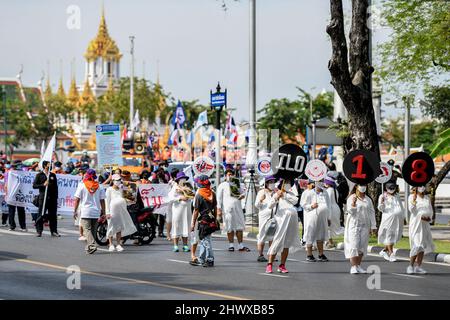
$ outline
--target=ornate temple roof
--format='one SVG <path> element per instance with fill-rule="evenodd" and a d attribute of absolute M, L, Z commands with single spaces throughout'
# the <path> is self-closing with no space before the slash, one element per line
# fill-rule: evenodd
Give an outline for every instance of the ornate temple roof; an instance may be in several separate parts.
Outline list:
<path fill-rule="evenodd" d="M 94 95 L 89 84 L 89 83 L 88 79 L 85 83 L 83 91 L 80 97 L 80 104 L 83 105 L 88 103 L 92 103 L 96 100 Z"/>
<path fill-rule="evenodd" d="M 87 60 L 90 61 L 95 59 L 101 57 L 108 60 L 115 60 L 117 61 L 121 59 L 122 55 L 119 50 L 115 42 L 109 35 L 107 27 L 104 13 L 104 9 L 102 9 L 102 14 L 98 31 L 96 38 L 91 40 L 86 51 L 84 55 Z"/>
<path fill-rule="evenodd" d="M 67 99 L 68 103 L 75 107 L 79 105 L 80 99 L 80 98 L 77 87 L 76 86 L 76 82 L 75 77 L 72 77 L 71 83 L 68 94 Z"/>

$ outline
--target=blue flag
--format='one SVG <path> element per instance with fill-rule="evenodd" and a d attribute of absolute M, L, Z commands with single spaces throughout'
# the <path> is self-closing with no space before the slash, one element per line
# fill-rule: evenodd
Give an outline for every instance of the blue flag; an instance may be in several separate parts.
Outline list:
<path fill-rule="evenodd" d="M 185 111 L 181 103 L 182 102 L 178 100 L 178 103 L 173 117 L 172 118 L 172 126 L 173 124 L 175 128 L 182 128 L 186 120 Z M 177 125 L 178 123 L 178 127 Z"/>

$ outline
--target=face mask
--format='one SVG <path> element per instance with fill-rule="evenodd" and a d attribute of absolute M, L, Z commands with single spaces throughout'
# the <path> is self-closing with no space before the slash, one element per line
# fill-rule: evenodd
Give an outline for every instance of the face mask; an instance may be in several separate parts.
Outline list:
<path fill-rule="evenodd" d="M 185 179 L 180 179 L 179 182 L 181 184 L 185 184 L 187 180 Z"/>
<path fill-rule="evenodd" d="M 284 188 L 286 191 L 291 189 L 291 187 L 292 187 L 290 183 L 285 183 L 284 186 Z"/>
<path fill-rule="evenodd" d="M 122 183 L 120 180 L 114 180 L 113 183 L 114 185 L 119 187 Z"/>
<path fill-rule="evenodd" d="M 418 189 L 418 192 L 422 193 L 425 192 L 425 187 L 421 186 L 422 187 L 418 187 L 417 191 Z"/>
<path fill-rule="evenodd" d="M 5 167 L 7 168 L 5 169 L 10 169 L 11 167 L 12 166 L 7 164 Z"/>
<path fill-rule="evenodd" d="M 234 176 L 227 176 L 226 179 L 228 182 L 232 181 L 233 177 Z"/>
<path fill-rule="evenodd" d="M 394 194 L 396 190 L 394 189 L 389 189 L 386 191 L 390 194 Z"/>
<path fill-rule="evenodd" d="M 270 190 L 274 190 L 275 186 L 275 184 L 273 183 L 269 183 L 268 186 L 269 191 Z"/>
<path fill-rule="evenodd" d="M 365 193 L 367 188 L 366 186 L 358 186 L 358 191 L 362 192 L 360 193 Z"/>

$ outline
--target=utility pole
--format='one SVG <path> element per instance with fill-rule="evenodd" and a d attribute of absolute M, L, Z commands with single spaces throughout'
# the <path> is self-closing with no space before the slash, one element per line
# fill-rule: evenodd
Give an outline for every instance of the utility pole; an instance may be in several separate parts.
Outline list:
<path fill-rule="evenodd" d="M 135 37 L 134 36 L 130 36 L 131 47 L 130 51 L 131 57 L 131 66 L 130 87 L 130 128 L 133 132 L 134 130 L 133 126 L 134 110 L 134 41 Z"/>
<path fill-rule="evenodd" d="M 4 129 L 4 142 L 5 158 L 6 162 L 8 160 L 7 155 L 7 128 L 6 109 L 6 87 L 4 84 L 2 87 L 2 97 L 3 111 Z"/>

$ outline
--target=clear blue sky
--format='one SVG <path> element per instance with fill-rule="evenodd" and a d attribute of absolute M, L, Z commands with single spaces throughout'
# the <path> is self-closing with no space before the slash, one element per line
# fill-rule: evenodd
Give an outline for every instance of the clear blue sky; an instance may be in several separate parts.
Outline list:
<path fill-rule="evenodd" d="M 177 99 L 199 99 L 204 105 L 209 103 L 209 90 L 215 88 L 218 80 L 229 90 L 229 106 L 239 110 L 234 113 L 236 120 L 248 119 L 248 86 L 249 8 L 247 0 L 236 2 L 228 0 L 228 9 L 225 13 L 221 8 L 221 0 L 104 0 L 105 13 L 110 35 L 115 40 L 124 56 L 121 61 L 121 76 L 128 76 L 130 68 L 129 35 L 135 35 L 136 76 L 142 77 L 143 71 L 143 60 L 146 64 L 145 77 L 155 82 L 157 60 L 160 60 L 160 77 L 162 85 Z M 75 57 L 77 82 L 81 82 L 84 75 L 84 60 L 83 55 L 90 40 L 95 37 L 100 19 L 102 0 L 28 0 L 14 1 L 0 0 L 0 77 L 15 77 L 22 63 L 24 67 L 23 80 L 25 85 L 36 85 L 42 70 L 46 71 L 49 60 L 51 83 L 55 91 L 60 75 L 60 60 L 63 59 L 63 77 L 66 92 L 70 81 L 70 61 Z M 257 5 L 257 105 L 259 109 L 272 98 L 297 98 L 296 86 L 318 93 L 323 89 L 332 90 L 327 64 L 331 54 L 331 46 L 325 31 L 329 18 L 329 0 L 258 0 Z M 68 5 L 78 5 L 81 11 L 81 30 L 70 30 L 65 26 L 69 16 L 66 12 Z"/>

